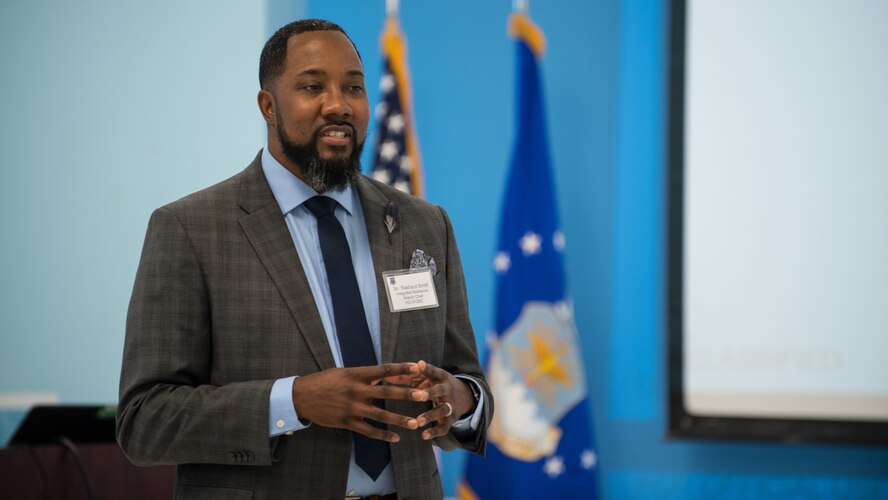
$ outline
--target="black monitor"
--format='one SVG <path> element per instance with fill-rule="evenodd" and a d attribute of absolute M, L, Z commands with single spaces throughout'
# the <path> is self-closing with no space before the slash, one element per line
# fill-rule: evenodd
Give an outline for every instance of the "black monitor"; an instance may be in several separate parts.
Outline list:
<path fill-rule="evenodd" d="M 104 405 L 48 405 L 46 406 L 34 406 L 25 417 L 10 441 L 9 445 L 29 445 L 57 443 L 63 437 L 77 443 L 111 443 L 116 441 L 115 434 L 115 425 L 116 407 Z"/>

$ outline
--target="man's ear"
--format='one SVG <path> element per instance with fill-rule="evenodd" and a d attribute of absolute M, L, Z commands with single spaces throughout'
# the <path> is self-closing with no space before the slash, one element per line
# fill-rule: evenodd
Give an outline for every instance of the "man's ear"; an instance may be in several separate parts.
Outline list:
<path fill-rule="evenodd" d="M 264 89 L 259 91 L 257 98 L 257 102 L 264 119 L 269 127 L 275 126 L 276 120 L 276 109 L 274 95 L 269 91 Z"/>

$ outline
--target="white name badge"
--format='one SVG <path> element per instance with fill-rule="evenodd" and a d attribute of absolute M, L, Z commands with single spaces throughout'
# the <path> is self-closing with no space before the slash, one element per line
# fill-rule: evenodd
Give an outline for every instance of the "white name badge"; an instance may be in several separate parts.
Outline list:
<path fill-rule="evenodd" d="M 385 283 L 388 300 L 391 312 L 399 312 L 438 307 L 438 300 L 430 268 L 415 270 L 403 270 L 383 272 L 382 276 Z"/>

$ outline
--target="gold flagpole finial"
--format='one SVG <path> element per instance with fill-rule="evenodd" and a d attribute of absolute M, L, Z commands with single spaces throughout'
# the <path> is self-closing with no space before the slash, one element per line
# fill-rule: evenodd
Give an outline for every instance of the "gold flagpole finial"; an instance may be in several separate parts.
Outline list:
<path fill-rule="evenodd" d="M 542 31 L 529 17 L 526 11 L 517 10 L 510 15 L 508 22 L 508 31 L 511 36 L 524 41 L 539 59 L 545 52 L 546 40 Z M 523 0 L 516 0 L 516 4 L 521 1 Z"/>

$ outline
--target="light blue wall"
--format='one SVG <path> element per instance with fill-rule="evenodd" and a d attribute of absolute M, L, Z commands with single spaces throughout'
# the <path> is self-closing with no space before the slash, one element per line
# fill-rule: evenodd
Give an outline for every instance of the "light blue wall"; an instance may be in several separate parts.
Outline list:
<path fill-rule="evenodd" d="M 4 2 L 0 8 L 0 67 L 3 75 L 0 96 L 0 155 L 3 173 L 0 196 L 0 400 L 22 392 L 54 392 L 63 403 L 115 403 L 127 305 L 149 215 L 153 209 L 239 171 L 250 161 L 264 141 L 264 127 L 255 105 L 257 61 L 265 35 L 266 14 L 262 4 L 213 0 L 122 2 L 109 0 L 59 1 L 39 0 L 24 2 Z M 11 431 L 0 418 L 0 441 Z"/>
<path fill-rule="evenodd" d="M 136 2 L 41 0 L 0 6 L 0 68 L 4 69 L 0 99 L 0 153 L 5 181 L 0 186 L 0 399 L 12 392 L 56 392 L 63 402 L 115 402 L 126 307 L 148 217 L 153 208 L 240 171 L 264 142 L 263 126 L 255 106 L 257 55 L 271 30 L 302 14 L 328 18 L 344 25 L 361 49 L 374 103 L 379 72 L 378 36 L 383 25 L 383 1 L 353 0 L 240 2 L 207 0 Z M 666 4 L 659 0 L 537 0 L 530 11 L 548 36 L 549 46 L 543 65 L 554 167 L 567 246 L 567 270 L 586 362 L 605 498 L 888 498 L 888 450 L 834 446 L 675 442 L 665 441 L 664 195 Z M 511 0 L 402 1 L 402 26 L 408 38 L 420 141 L 425 164 L 428 198 L 447 207 L 453 219 L 465 265 L 474 326 L 480 340 L 492 321 L 493 273 L 490 266 L 513 127 L 514 49 L 505 28 Z M 443 474 L 449 493 L 460 472 L 460 454 L 445 454 Z M 0 417 L 0 441 L 11 430 Z"/>

